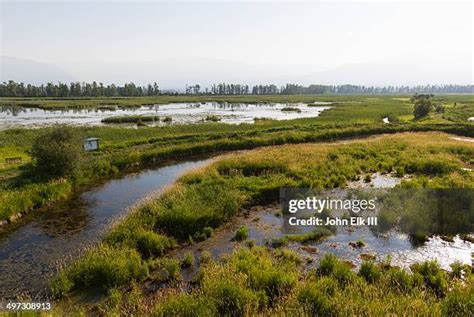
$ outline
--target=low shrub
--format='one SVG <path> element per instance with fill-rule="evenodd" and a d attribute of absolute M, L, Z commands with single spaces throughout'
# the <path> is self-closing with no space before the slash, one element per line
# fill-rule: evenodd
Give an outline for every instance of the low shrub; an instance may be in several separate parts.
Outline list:
<path fill-rule="evenodd" d="M 471 275 L 472 271 L 472 267 L 466 264 L 462 264 L 462 263 L 457 261 L 451 264 L 450 265 L 450 266 L 452 270 L 450 275 L 454 278 L 460 279 L 464 278 L 468 278 Z"/>
<path fill-rule="evenodd" d="M 439 265 L 436 261 L 427 261 L 420 263 L 415 263 L 410 267 L 413 272 L 420 274 L 423 278 L 424 284 L 430 289 L 438 296 L 444 296 L 446 293 L 448 284 L 447 282 L 445 273 L 441 269 Z"/>
<path fill-rule="evenodd" d="M 407 293 L 411 291 L 414 286 L 413 276 L 406 271 L 402 269 L 395 268 L 391 268 L 387 273 L 387 277 L 388 285 L 393 289 L 402 293 Z"/>
<path fill-rule="evenodd" d="M 103 244 L 85 254 L 85 256 L 76 262 L 52 282 L 52 289 L 55 295 L 61 295 L 76 287 L 82 288 L 97 287 L 106 290 L 115 287 L 124 285 L 134 279 L 139 279 L 148 275 L 148 269 L 145 263 L 143 263 L 140 256 L 137 251 L 131 249 L 123 248 L 118 249 Z"/>
<path fill-rule="evenodd" d="M 321 260 L 318 267 L 317 271 L 318 275 L 323 276 L 331 276 L 335 278 L 338 282 L 340 286 L 345 286 L 353 280 L 355 276 L 355 273 L 351 271 L 350 267 L 345 263 L 339 260 L 335 255 L 331 254 L 326 254 Z"/>
<path fill-rule="evenodd" d="M 221 120 L 222 119 L 218 116 L 214 115 L 208 115 L 205 119 L 205 121 L 217 122 Z"/>
<path fill-rule="evenodd" d="M 453 291 L 448 294 L 442 303 L 442 310 L 443 316 L 450 316 L 454 317 L 461 316 L 472 316 L 474 311 L 474 284 L 472 280 L 468 280 L 467 286 L 459 286 L 455 287 Z"/>
<path fill-rule="evenodd" d="M 181 276 L 180 263 L 178 259 L 173 259 L 165 257 L 165 258 L 160 259 L 159 264 L 158 264 L 164 271 L 167 275 L 168 280 L 169 279 L 174 279 L 176 280 L 181 278 Z"/>
<path fill-rule="evenodd" d="M 157 216 L 156 223 L 156 227 L 169 235 L 181 240 L 185 240 L 189 238 L 201 234 L 206 227 L 216 227 L 237 213 L 244 201 L 242 194 L 230 187 L 223 184 L 204 184 L 196 184 L 184 187 L 182 186 L 176 186 L 169 192 L 163 195 L 154 207 L 154 212 Z M 199 206 L 199 211 L 198 213 L 195 206 Z"/>
<path fill-rule="evenodd" d="M 254 306 L 257 300 L 255 294 L 251 291 L 229 281 L 224 281 L 220 280 L 215 284 L 212 293 L 213 302 L 219 315 L 224 316 L 244 316 L 249 307 Z"/>
<path fill-rule="evenodd" d="M 131 123 L 152 122 L 159 122 L 161 117 L 157 116 L 146 116 L 134 115 L 132 116 L 118 116 L 105 118 L 100 121 L 103 123 L 119 123 L 117 124 L 124 123 Z"/>
<path fill-rule="evenodd" d="M 156 233 L 152 231 L 146 231 L 142 230 L 137 235 L 136 241 L 138 251 L 146 258 L 153 256 L 159 256 L 163 255 L 167 251 L 173 248 L 177 245 L 176 241 L 172 238 Z"/>
<path fill-rule="evenodd" d="M 365 261 L 367 262 L 363 262 L 359 270 L 359 275 L 363 277 L 367 282 L 372 283 L 373 283 L 379 280 L 382 275 L 382 269 L 378 265 L 371 261 Z"/>
<path fill-rule="evenodd" d="M 285 107 L 280 110 L 283 112 L 296 112 L 300 113 L 301 111 L 302 110 L 296 107 Z"/>
<path fill-rule="evenodd" d="M 249 234 L 249 230 L 247 226 L 241 226 L 236 232 L 234 236 L 233 240 L 238 241 L 242 241 L 247 239 Z"/>
<path fill-rule="evenodd" d="M 298 302 L 302 305 L 305 312 L 311 316 L 333 316 L 333 310 L 331 306 L 331 301 L 326 294 L 322 293 L 317 286 L 313 283 L 307 283 L 299 292 L 297 298 Z"/>
<path fill-rule="evenodd" d="M 182 266 L 185 267 L 190 267 L 194 265 L 195 261 L 194 254 L 190 251 L 188 252 L 186 252 L 183 258 L 182 262 Z"/>

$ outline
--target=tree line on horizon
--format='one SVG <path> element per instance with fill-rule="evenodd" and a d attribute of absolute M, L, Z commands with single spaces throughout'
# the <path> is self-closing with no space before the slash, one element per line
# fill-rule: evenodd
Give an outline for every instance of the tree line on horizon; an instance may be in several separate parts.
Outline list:
<path fill-rule="evenodd" d="M 474 85 L 428 85 L 406 86 L 385 86 L 381 87 L 354 85 L 314 85 L 305 86 L 297 84 L 289 84 L 279 87 L 273 84 L 263 85 L 255 85 L 251 88 L 245 84 L 236 84 L 218 83 L 202 90 L 200 84 L 186 85 L 185 94 L 204 95 L 268 95 L 325 94 L 407 94 L 422 93 L 427 94 L 438 93 L 474 93 Z M 39 85 L 20 83 L 11 80 L 0 84 L 0 97 L 122 97 L 172 95 L 180 94 L 175 91 L 162 91 L 156 82 L 143 86 L 137 85 L 132 82 L 126 83 L 122 86 L 113 84 L 107 85 L 94 81 L 90 83 L 81 82 L 63 83 L 50 83 Z"/>

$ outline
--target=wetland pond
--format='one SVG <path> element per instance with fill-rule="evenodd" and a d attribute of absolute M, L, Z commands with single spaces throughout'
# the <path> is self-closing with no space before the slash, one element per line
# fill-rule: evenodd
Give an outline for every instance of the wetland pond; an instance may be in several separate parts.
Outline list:
<path fill-rule="evenodd" d="M 408 269 L 412 264 L 429 260 L 436 260 L 444 270 L 450 270 L 450 264 L 457 261 L 471 266 L 474 253 L 474 243 L 463 240 L 458 236 L 454 236 L 449 242 L 438 236 L 433 236 L 426 242 L 421 244 L 412 241 L 408 235 L 394 230 L 381 234 L 369 230 L 368 226 L 357 227 L 337 228 L 336 232 L 324 239 L 302 243 L 298 242 L 289 242 L 286 247 L 296 252 L 302 259 L 306 259 L 306 269 L 316 268 L 320 259 L 327 253 L 334 254 L 354 268 L 359 268 L 363 261 L 368 260 L 383 261 L 389 261 L 391 265 Z M 231 252 L 235 248 L 245 244 L 245 242 L 237 242 L 233 239 L 236 232 L 241 226 L 246 226 L 248 230 L 248 240 L 253 240 L 256 245 L 262 246 L 269 245 L 285 236 L 280 206 L 277 204 L 268 206 L 251 208 L 216 230 L 210 238 L 202 242 L 191 244 L 172 252 L 170 256 L 181 258 L 188 252 L 192 252 L 196 259 L 200 259 L 201 251 L 207 251 L 211 253 L 214 259 L 219 259 Z M 348 188 L 392 188 L 400 183 L 401 179 L 392 175 L 385 175 L 374 172 L 369 183 L 363 181 L 349 182 Z M 184 271 L 183 276 L 186 282 L 191 282 L 199 270 L 198 262 L 194 266 Z M 356 241 L 363 241 L 363 246 L 357 246 Z M 163 287 L 163 285 L 151 285 L 150 287 Z"/>
<path fill-rule="evenodd" d="M 209 117 L 218 117 L 220 122 L 232 124 L 249 123 L 254 123 L 256 119 L 287 120 L 301 118 L 317 117 L 323 111 L 330 108 L 331 102 L 316 102 L 308 106 L 307 104 L 263 103 L 258 104 L 202 102 L 203 103 L 178 103 L 147 105 L 136 107 L 122 107 L 110 105 L 96 108 L 70 109 L 52 109 L 28 108 L 20 106 L 0 106 L 0 129 L 19 127 L 39 127 L 54 124 L 89 125 L 105 125 L 101 121 L 106 118 L 113 117 L 138 116 L 158 116 L 162 119 L 172 117 L 172 124 L 186 124 L 203 122 Z M 150 125 L 166 125 L 171 123 L 161 121 Z M 283 108 L 289 110 L 290 106 L 293 111 L 282 111 Z"/>

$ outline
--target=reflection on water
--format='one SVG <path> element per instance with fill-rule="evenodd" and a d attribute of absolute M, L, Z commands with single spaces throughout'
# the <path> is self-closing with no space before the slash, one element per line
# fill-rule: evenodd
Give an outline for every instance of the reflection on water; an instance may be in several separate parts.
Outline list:
<path fill-rule="evenodd" d="M 289 104 L 277 103 L 267 103 L 257 104 L 204 102 L 202 103 L 176 103 L 161 105 L 148 105 L 137 107 L 123 107 L 108 105 L 94 108 L 45 110 L 37 108 L 27 108 L 19 106 L 0 106 L 0 128 L 23 126 L 33 127 L 56 124 L 91 125 L 102 125 L 101 120 L 105 118 L 115 116 L 150 115 L 164 117 L 172 117 L 174 124 L 196 123 L 205 121 L 207 116 L 218 116 L 222 122 L 231 124 L 248 123 L 253 123 L 256 118 L 264 118 L 276 120 L 284 120 L 300 118 L 317 117 L 321 111 L 328 109 L 331 103 L 325 102 L 316 102 L 322 106 L 309 107 L 305 104 L 295 104 L 290 106 L 299 108 L 302 112 L 292 112 L 280 111 Z M 157 124 L 164 125 L 168 123 L 161 122 Z"/>
<path fill-rule="evenodd" d="M 389 256 L 391 265 L 408 269 L 411 264 L 429 260 L 437 260 L 443 269 L 450 270 L 449 264 L 458 261 L 471 265 L 471 254 L 474 244 L 455 237 L 452 242 L 446 242 L 437 237 L 432 238 L 422 246 L 413 245 L 407 235 L 393 232 L 383 235 L 379 235 L 371 231 L 366 227 L 360 227 L 356 229 L 338 229 L 336 233 L 319 242 L 309 242 L 305 244 L 290 242 L 287 247 L 293 250 L 303 257 L 313 260 L 307 263 L 308 268 L 313 268 L 317 266 L 321 258 L 327 253 L 332 253 L 351 264 L 355 269 L 359 268 L 364 260 L 370 258 L 380 261 L 385 261 Z M 237 229 L 243 225 L 247 226 L 249 230 L 248 240 L 254 240 L 257 245 L 263 246 L 273 239 L 284 237 L 282 226 L 282 217 L 277 215 L 281 209 L 277 206 L 270 206 L 261 209 L 251 210 L 249 214 L 237 216 L 230 222 L 217 229 L 210 238 L 202 242 L 195 243 L 172 251 L 169 256 L 181 258 L 188 252 L 193 252 L 198 260 L 203 249 L 210 252 L 215 260 L 223 257 L 241 244 L 233 239 Z M 358 240 L 364 241 L 365 246 L 360 248 L 349 245 Z M 189 281 L 195 275 L 184 272 L 183 277 Z"/>
<path fill-rule="evenodd" d="M 54 207 L 36 211 L 32 220 L 15 231 L 0 237 L 0 299 L 11 299 L 23 293 L 42 298 L 49 279 L 55 273 L 58 262 L 67 263 L 81 254 L 85 248 L 99 241 L 103 233 L 115 219 L 126 213 L 129 207 L 148 194 L 169 185 L 182 173 L 192 168 L 204 165 L 209 160 L 202 160 L 193 162 L 186 162 L 151 170 L 147 170 L 110 181 L 81 194 L 68 202 L 58 203 Z"/>
<path fill-rule="evenodd" d="M 88 209 L 95 205 L 93 201 L 88 201 L 80 197 L 76 198 L 66 202 L 61 202 L 42 217 L 37 219 L 37 223 L 35 225 L 40 229 L 42 233 L 52 238 L 73 236 L 82 231 L 88 226 L 91 220 L 91 216 Z"/>

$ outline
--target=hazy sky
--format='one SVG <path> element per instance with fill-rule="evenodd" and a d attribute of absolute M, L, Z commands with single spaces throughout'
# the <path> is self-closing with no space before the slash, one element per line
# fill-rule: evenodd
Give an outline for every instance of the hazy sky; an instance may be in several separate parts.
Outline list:
<path fill-rule="evenodd" d="M 315 79 L 323 82 L 325 70 L 333 82 L 331 69 L 339 70 L 345 76 L 344 67 L 356 68 L 363 82 L 363 72 L 369 72 L 381 64 L 395 68 L 400 64 L 412 65 L 424 63 L 433 69 L 433 82 L 439 82 L 445 74 L 448 81 L 472 82 L 473 8 L 470 2 L 455 3 L 451 1 L 442 3 L 362 3 L 358 2 L 316 3 L 246 3 L 228 2 L 224 3 L 88 2 L 21 2 L 1 1 L 1 55 L 51 64 L 61 68 L 79 80 L 99 79 L 110 81 L 112 72 L 117 80 L 147 80 L 152 76 L 145 71 L 134 73 L 131 69 L 143 67 L 160 73 L 160 79 L 169 75 L 170 85 L 174 85 L 173 65 L 180 65 L 180 76 L 186 76 L 186 69 L 201 73 L 203 80 L 213 81 L 216 74 L 231 79 L 243 79 L 247 73 L 250 82 L 275 78 L 276 82 L 293 79 L 311 82 L 311 74 L 318 73 Z M 390 83 L 390 78 L 382 78 L 380 84 Z M 245 69 L 245 74 L 226 74 Z M 190 74 L 191 80 L 198 80 L 195 74 Z M 405 73 L 407 83 L 412 83 Z"/>

